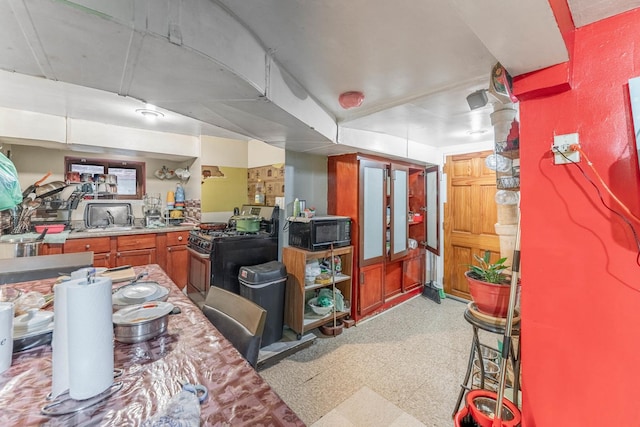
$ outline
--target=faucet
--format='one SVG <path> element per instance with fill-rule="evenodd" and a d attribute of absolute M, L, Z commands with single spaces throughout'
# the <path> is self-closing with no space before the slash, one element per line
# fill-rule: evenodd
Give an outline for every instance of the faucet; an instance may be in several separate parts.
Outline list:
<path fill-rule="evenodd" d="M 128 221 L 129 221 L 131 226 L 134 226 L 135 220 L 135 216 L 132 214 L 127 214 Z"/>
<path fill-rule="evenodd" d="M 107 226 L 110 226 L 115 224 L 115 219 L 111 212 L 108 210 L 106 211 L 107 217 Z"/>

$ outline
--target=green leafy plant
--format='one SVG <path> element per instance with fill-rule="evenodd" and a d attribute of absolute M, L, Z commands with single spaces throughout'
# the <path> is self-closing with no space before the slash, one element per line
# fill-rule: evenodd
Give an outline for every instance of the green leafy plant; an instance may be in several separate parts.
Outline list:
<path fill-rule="evenodd" d="M 486 250 L 483 257 L 474 254 L 474 258 L 478 261 L 478 265 L 468 265 L 469 269 L 468 275 L 474 279 L 495 284 L 502 284 L 508 282 L 508 278 L 504 271 L 510 267 L 505 264 L 507 258 L 505 257 L 500 259 L 493 263 L 490 262 L 491 252 Z"/>

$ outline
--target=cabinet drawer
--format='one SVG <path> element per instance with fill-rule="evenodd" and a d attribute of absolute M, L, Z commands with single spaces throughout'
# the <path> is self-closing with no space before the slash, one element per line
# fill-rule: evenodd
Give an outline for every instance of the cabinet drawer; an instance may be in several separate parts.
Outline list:
<path fill-rule="evenodd" d="M 178 232 L 171 232 L 167 233 L 167 238 L 166 245 L 171 246 L 186 245 L 188 240 L 189 232 L 187 231 L 182 231 Z"/>
<path fill-rule="evenodd" d="M 132 235 L 124 236 L 117 236 L 117 251 L 130 250 L 156 248 L 156 233 L 151 233 L 149 234 Z"/>
<path fill-rule="evenodd" d="M 67 240 L 64 245 L 64 253 L 74 253 L 87 251 L 100 252 L 110 252 L 111 248 L 110 243 L 110 237 L 99 237 L 97 238 L 91 238 L 77 239 Z"/>

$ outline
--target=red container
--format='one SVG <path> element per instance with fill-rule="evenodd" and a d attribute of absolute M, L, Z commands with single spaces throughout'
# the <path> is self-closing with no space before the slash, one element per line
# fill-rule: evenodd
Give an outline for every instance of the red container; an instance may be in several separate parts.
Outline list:
<path fill-rule="evenodd" d="M 46 225 L 36 225 L 34 230 L 38 233 L 42 233 L 45 229 L 46 227 L 47 231 L 48 229 L 47 234 L 53 234 L 62 232 L 65 228 L 65 224 L 50 224 Z"/>
<path fill-rule="evenodd" d="M 510 284 L 494 284 L 470 278 L 467 271 L 465 275 L 467 279 L 471 296 L 479 311 L 490 316 L 502 318 L 506 318 L 507 315 L 510 291 Z"/>

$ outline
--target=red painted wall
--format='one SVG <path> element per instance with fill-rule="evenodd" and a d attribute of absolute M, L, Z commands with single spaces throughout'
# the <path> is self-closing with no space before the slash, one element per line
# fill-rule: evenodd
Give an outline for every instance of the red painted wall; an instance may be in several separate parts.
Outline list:
<path fill-rule="evenodd" d="M 523 427 L 574 426 L 640 426 L 638 395 L 640 388 L 640 268 L 636 262 L 638 248 L 629 227 L 602 205 L 595 191 L 574 165 L 554 165 L 550 149 L 555 135 L 579 132 L 580 144 L 610 188 L 640 218 L 640 179 L 627 80 L 640 75 L 640 8 L 631 11 L 576 30 L 571 63 L 570 91 L 535 97 L 520 102 L 522 255 L 521 270 L 523 286 L 521 295 L 522 325 Z M 526 87 L 536 72 L 515 83 Z M 619 210 L 606 194 L 603 198 Z M 640 223 L 633 221 L 635 227 L 640 234 Z M 583 159 L 580 164 L 588 170 Z"/>

